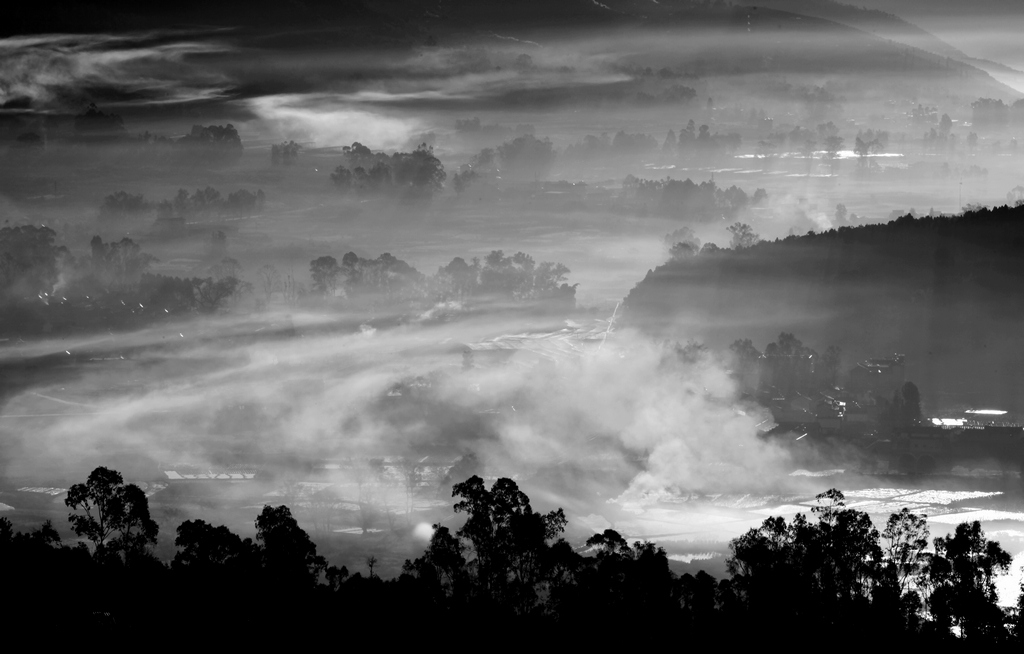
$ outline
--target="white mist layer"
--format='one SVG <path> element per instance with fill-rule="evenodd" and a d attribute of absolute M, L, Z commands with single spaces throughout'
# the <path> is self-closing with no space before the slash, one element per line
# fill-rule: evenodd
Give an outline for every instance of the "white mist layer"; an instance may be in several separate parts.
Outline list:
<path fill-rule="evenodd" d="M 138 96 L 125 103 L 135 105 L 180 103 L 225 98 L 228 84 L 225 76 L 206 67 L 191 66 L 190 57 L 230 51 L 226 45 L 211 41 L 186 40 L 159 44 L 160 32 L 146 32 L 121 35 L 73 35 L 65 34 L 0 38 L 0 104 L 20 98 L 29 98 L 36 109 L 62 108 L 62 103 L 79 95 L 82 88 L 101 87 L 116 89 L 127 96 Z"/>
<path fill-rule="evenodd" d="M 427 440 L 460 452 L 475 452 L 488 467 L 501 474 L 528 474 L 543 468 L 562 466 L 632 482 L 620 501 L 646 503 L 684 490 L 757 486 L 787 470 L 784 455 L 756 438 L 756 426 L 767 418 L 763 410 L 740 405 L 732 379 L 711 357 L 684 364 L 674 352 L 632 331 L 613 333 L 605 342 L 591 341 L 566 354 L 546 359 L 526 352 L 499 366 L 480 361 L 464 371 L 460 345 L 508 330 L 511 325 L 490 321 L 371 330 L 350 334 L 289 337 L 231 346 L 229 338 L 166 351 L 155 349 L 167 339 L 199 342 L 203 334 L 244 333 L 242 325 L 224 322 L 148 330 L 119 343 L 152 343 L 154 350 L 133 353 L 130 360 L 84 364 L 80 378 L 61 378 L 11 398 L 0 413 L 0 428 L 8 445 L 7 472 L 24 476 L 34 469 L 75 471 L 87 461 L 101 461 L 105 453 L 136 453 L 158 462 L 190 461 L 204 465 L 237 449 L 259 452 L 266 460 L 323 460 L 347 457 L 404 456 Z M 452 435 L 441 432 L 420 414 L 430 404 L 481 419 L 487 433 Z M 397 382 L 417 377 L 432 380 L 426 407 L 382 402 Z M 296 316 L 293 323 L 315 325 L 320 318 Z M 92 345 L 119 352 L 114 340 Z M 254 416 L 236 411 L 240 406 L 256 407 Z"/>
<path fill-rule="evenodd" d="M 269 130 L 289 139 L 314 142 L 318 146 L 342 146 L 358 141 L 375 149 L 394 149 L 402 147 L 415 134 L 422 130 L 420 122 L 416 119 L 390 117 L 377 112 L 359 108 L 339 98 L 321 94 L 284 94 L 254 98 L 248 102 L 249 108 L 262 120 Z"/>

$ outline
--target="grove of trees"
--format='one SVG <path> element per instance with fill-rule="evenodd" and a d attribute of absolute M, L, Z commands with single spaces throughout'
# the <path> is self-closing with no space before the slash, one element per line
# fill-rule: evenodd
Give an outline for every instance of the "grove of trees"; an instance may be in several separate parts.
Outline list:
<path fill-rule="evenodd" d="M 192 221 L 217 217 L 236 217 L 249 216 L 264 210 L 266 198 L 261 188 L 253 192 L 243 188 L 229 193 L 225 198 L 218 189 L 207 187 L 190 193 L 185 189 L 180 189 L 172 199 L 155 202 L 147 201 L 143 195 L 119 191 L 105 197 L 98 214 L 99 221 L 128 221 L 151 215 L 154 211 L 158 219 L 178 218 Z"/>
<path fill-rule="evenodd" d="M 193 125 L 188 133 L 178 138 L 155 135 L 147 131 L 140 134 L 131 134 L 126 127 L 123 117 L 112 112 L 107 112 L 91 102 L 83 111 L 74 117 L 72 141 L 94 145 L 108 145 L 133 146 L 121 151 L 123 155 L 132 150 L 134 155 L 141 155 L 146 158 L 169 156 L 169 161 L 184 164 L 207 164 L 218 166 L 232 163 L 242 155 L 244 149 L 241 137 L 234 125 Z M 30 133 L 37 138 L 27 141 L 23 145 L 44 145 L 38 134 Z"/>
<path fill-rule="evenodd" d="M 646 180 L 629 175 L 623 182 L 623 192 L 628 199 L 641 203 L 657 215 L 700 221 L 707 221 L 723 218 L 733 218 L 741 211 L 749 206 L 763 202 L 767 199 L 767 193 L 762 189 L 757 189 L 751 198 L 745 191 L 734 185 L 727 188 L 720 188 L 713 180 L 697 183 L 690 180 L 676 180 L 669 178 L 662 180 Z"/>
<path fill-rule="evenodd" d="M 56 233 L 51 228 L 44 226 L 23 225 L 0 228 L 0 296 L 6 303 L 25 297 L 32 297 L 51 292 L 58 279 L 61 261 L 70 255 L 65 247 L 55 245 Z"/>
<path fill-rule="evenodd" d="M 351 252 L 345 255 L 340 263 L 333 256 L 322 256 L 309 262 L 314 291 L 325 296 L 342 295 L 350 300 L 430 306 L 436 303 L 458 302 L 462 304 L 501 306 L 527 304 L 554 309 L 571 309 L 575 307 L 575 284 L 571 285 L 566 281 L 570 270 L 561 263 L 545 262 L 537 263 L 530 255 L 520 252 L 510 255 L 495 249 L 482 260 L 474 258 L 469 262 L 458 256 L 429 278 L 387 252 L 376 259 L 365 259 Z"/>
<path fill-rule="evenodd" d="M 54 245 L 55 233 L 50 227 L 26 225 L 0 228 L 0 329 L 8 333 L 31 333 L 55 322 L 76 328 L 136 326 L 174 315 L 211 312 L 221 307 L 251 287 L 240 278 L 240 263 L 218 252 L 217 240 L 211 244 L 211 252 L 219 262 L 209 268 L 206 275 L 182 278 L 151 274 L 148 267 L 157 260 L 130 237 L 107 243 L 98 235 L 91 240 L 89 254 L 76 258 L 65 247 Z"/>
<path fill-rule="evenodd" d="M 443 166 L 433 153 L 433 149 L 424 143 L 411 152 L 395 152 L 389 156 L 383 153 L 375 153 L 362 144 L 356 142 L 343 148 L 344 163 L 336 167 L 331 176 L 332 183 L 343 193 L 353 192 L 360 195 L 395 194 L 405 199 L 428 198 L 441 189 L 446 178 Z"/>

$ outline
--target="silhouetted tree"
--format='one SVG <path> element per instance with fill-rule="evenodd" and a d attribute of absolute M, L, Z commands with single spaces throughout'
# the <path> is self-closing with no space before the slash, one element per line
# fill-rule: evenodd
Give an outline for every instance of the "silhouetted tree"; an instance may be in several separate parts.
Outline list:
<path fill-rule="evenodd" d="M 688 258 L 694 256 L 699 252 L 698 247 L 690 243 L 682 242 L 678 242 L 671 246 L 669 252 L 672 260 L 679 260 Z"/>
<path fill-rule="evenodd" d="M 929 531 L 926 516 L 917 515 L 910 512 L 905 506 L 899 513 L 891 514 L 881 535 L 882 541 L 882 549 L 886 568 L 901 595 L 914 590 L 921 585 L 927 559 L 925 552 L 928 546 Z"/>
<path fill-rule="evenodd" d="M 822 356 L 820 362 L 822 378 L 823 382 L 833 388 L 838 382 L 838 376 L 841 368 L 842 354 L 842 349 L 834 345 L 830 345 Z"/>
<path fill-rule="evenodd" d="M 198 308 L 192 280 L 160 275 L 144 274 L 140 277 L 139 288 L 139 296 L 145 299 L 143 303 L 157 310 L 163 310 L 170 314 L 190 312 Z"/>
<path fill-rule="evenodd" d="M 977 126 L 998 128 L 1006 125 L 1009 118 L 1009 107 L 1000 99 L 984 98 L 980 98 L 971 104 L 972 110 L 972 123 Z"/>
<path fill-rule="evenodd" d="M 544 179 L 556 156 L 552 142 L 547 139 L 538 139 L 532 135 L 528 134 L 516 138 L 511 141 L 504 143 L 497 148 L 497 157 L 500 162 L 502 170 L 512 176 L 534 179 Z"/>
<path fill-rule="evenodd" d="M 208 576 L 229 567 L 250 568 L 258 561 L 258 551 L 251 539 L 242 539 L 223 525 L 215 527 L 202 520 L 188 520 L 178 525 L 175 544 L 179 549 L 171 563 L 174 568 L 185 568 Z"/>
<path fill-rule="evenodd" d="M 16 296 L 27 295 L 34 296 L 44 293 L 49 294 L 59 279 L 59 263 L 67 254 L 66 248 L 54 245 L 56 234 L 50 227 L 41 226 L 24 225 L 0 228 L 0 292 Z"/>
<path fill-rule="evenodd" d="M 475 578 L 482 595 L 480 599 L 493 602 L 519 613 L 531 611 L 537 599 L 537 585 L 545 576 L 545 554 L 548 548 L 548 542 L 559 537 L 564 530 L 566 519 L 561 508 L 543 515 L 532 510 L 528 498 L 511 479 L 501 478 L 488 491 L 480 477 L 475 476 L 454 486 L 452 496 L 462 498 L 454 507 L 455 513 L 467 513 L 467 520 L 455 534 L 468 543 Z"/>
<path fill-rule="evenodd" d="M 280 144 L 275 144 L 271 146 L 271 165 L 276 166 L 282 165 L 287 166 L 294 165 L 303 146 L 293 141 L 288 141 Z"/>
<path fill-rule="evenodd" d="M 752 529 L 729 544 L 733 554 L 727 562 L 732 581 L 752 628 L 795 619 L 806 619 L 814 632 L 823 634 L 835 629 L 851 626 L 866 615 L 874 582 L 878 575 L 881 553 L 878 543 L 878 534 L 866 513 L 846 508 L 842 492 L 833 489 L 817 496 L 818 505 L 811 510 L 819 517 L 817 523 L 810 522 L 799 513 L 789 525 L 781 518 L 768 518 L 759 529 Z"/>
<path fill-rule="evenodd" d="M 338 265 L 337 260 L 333 257 L 327 256 L 323 256 L 313 260 L 310 264 L 310 270 L 313 282 L 314 289 L 325 295 L 332 295 L 337 287 L 338 278 L 341 273 L 341 269 Z"/>
<path fill-rule="evenodd" d="M 946 635 L 956 626 L 968 641 L 999 643 L 1008 637 L 1003 625 L 1007 618 L 997 603 L 995 577 L 1009 568 L 1011 557 L 998 543 L 987 539 L 978 521 L 958 525 L 953 535 L 934 539 L 935 553 L 928 565 L 929 580 L 932 586 L 928 604 L 937 628 Z"/>
<path fill-rule="evenodd" d="M 257 531 L 256 540 L 261 547 L 261 556 L 265 570 L 273 581 L 286 587 L 303 588 L 311 588 L 317 584 L 320 576 L 326 568 L 326 560 L 317 554 L 317 548 L 306 532 L 299 528 L 288 507 L 283 505 L 278 507 L 264 506 L 255 523 Z"/>
<path fill-rule="evenodd" d="M 34 132 L 27 132 L 18 135 L 12 147 L 15 151 L 19 151 L 25 153 L 35 151 L 41 151 L 45 149 L 46 143 L 42 136 Z"/>
<path fill-rule="evenodd" d="M 434 606 L 445 606 L 454 600 L 465 601 L 469 594 L 468 586 L 470 579 L 465 556 L 465 547 L 460 539 L 452 535 L 447 527 L 435 523 L 428 548 L 421 557 L 411 561 L 406 560 L 403 566 L 403 574 L 414 576 L 426 586 L 426 594 Z"/>
<path fill-rule="evenodd" d="M 191 155 L 195 155 L 202 159 L 222 161 L 236 159 L 243 154 L 243 145 L 239 134 L 232 124 L 226 125 L 193 125 L 189 133 L 177 141 L 178 145 Z"/>
<path fill-rule="evenodd" d="M 70 513 L 68 518 L 76 534 L 89 540 L 93 543 L 97 556 L 101 557 L 109 553 L 121 553 L 127 556 L 137 553 L 150 543 L 155 543 L 159 529 L 157 524 L 150 516 L 147 497 L 136 484 L 124 484 L 121 473 L 100 466 L 91 472 L 86 483 L 75 484 L 69 489 L 65 502 L 66 506 L 82 513 Z"/>
<path fill-rule="evenodd" d="M 488 254 L 479 270 L 479 282 L 475 290 L 479 293 L 516 301 L 545 300 L 560 305 L 575 306 L 575 285 L 569 286 L 565 281 L 570 270 L 561 263 L 543 262 L 538 265 L 530 255 L 520 252 L 507 257 L 502 250 L 495 250 Z"/>
<path fill-rule="evenodd" d="M 119 241 L 105 244 L 99 236 L 95 236 L 90 243 L 92 272 L 103 284 L 115 290 L 124 291 L 136 288 L 142 276 L 157 259 L 141 250 L 141 246 L 128 237 L 123 238 Z"/>
<path fill-rule="evenodd" d="M 734 250 L 745 249 L 757 244 L 760 240 L 760 236 L 754 232 L 750 226 L 742 223 L 737 222 L 726 229 L 731 233 L 730 247 Z"/>
<path fill-rule="evenodd" d="M 841 203 L 836 205 L 835 212 L 835 220 L 837 225 L 841 225 L 846 222 L 847 214 L 847 209 L 845 205 Z"/>
<path fill-rule="evenodd" d="M 147 202 L 142 194 L 133 195 L 123 191 L 119 191 L 106 197 L 100 208 L 98 216 L 100 220 L 117 220 L 137 217 L 152 210 L 154 205 Z"/>
<path fill-rule="evenodd" d="M 92 138 L 113 138 L 123 136 L 125 132 L 123 117 L 112 113 L 106 113 L 99 109 L 95 103 L 88 105 L 84 112 L 76 116 L 74 120 L 75 130 L 79 135 Z"/>
<path fill-rule="evenodd" d="M 265 264 L 257 271 L 259 276 L 262 290 L 265 296 L 266 301 L 269 302 L 274 291 L 280 290 L 282 280 L 281 275 L 274 265 L 270 264 Z"/>
<path fill-rule="evenodd" d="M 828 136 L 823 142 L 826 161 L 833 162 L 843 147 L 844 143 L 844 139 L 838 136 Z"/>
<path fill-rule="evenodd" d="M 953 124 L 952 120 L 948 114 L 944 113 L 941 118 L 939 124 L 939 131 L 944 137 L 948 135 L 952 129 Z"/>
<path fill-rule="evenodd" d="M 337 188 L 343 192 L 347 192 L 353 188 L 353 174 L 349 169 L 339 164 L 330 175 L 332 181 Z"/>
<path fill-rule="evenodd" d="M 440 161 L 434 156 L 432 147 L 424 143 L 410 153 L 397 152 L 392 155 L 390 164 L 395 184 L 415 193 L 429 194 L 442 189 L 446 174 Z"/>
<path fill-rule="evenodd" d="M 474 182 L 480 178 L 479 174 L 474 170 L 470 168 L 454 175 L 452 181 L 454 190 L 460 195 Z"/>
<path fill-rule="evenodd" d="M 918 389 L 913 382 L 908 381 L 895 391 L 888 410 L 888 419 L 897 424 L 908 424 L 921 418 L 920 394 Z"/>
<path fill-rule="evenodd" d="M 195 277 L 190 280 L 195 298 L 195 306 L 202 311 L 212 312 L 223 306 L 226 301 L 241 291 L 244 283 L 234 276 L 227 276 L 217 279 L 212 277 L 202 278 Z M 247 289 L 252 290 L 250 285 Z"/>
<path fill-rule="evenodd" d="M 760 358 L 761 352 L 755 347 L 750 339 L 735 340 L 729 348 L 740 362 L 745 365 L 752 365 Z"/>
<path fill-rule="evenodd" d="M 242 189 L 237 191 L 230 193 L 223 205 L 222 213 L 237 216 L 250 216 L 254 213 L 262 212 L 265 205 L 265 196 L 262 189 L 258 189 L 254 194 L 246 189 Z"/>

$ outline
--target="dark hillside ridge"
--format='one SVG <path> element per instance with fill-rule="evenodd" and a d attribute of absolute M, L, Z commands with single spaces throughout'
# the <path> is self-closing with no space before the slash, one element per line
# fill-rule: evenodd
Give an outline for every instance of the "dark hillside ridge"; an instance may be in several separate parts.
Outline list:
<path fill-rule="evenodd" d="M 1024 309 L 1024 207 L 1002 207 L 943 217 L 902 217 L 887 224 L 849 227 L 757 244 L 742 250 L 722 250 L 671 261 L 648 273 L 625 298 L 625 322 L 666 337 L 700 339 L 720 348 L 741 337 L 767 342 L 780 331 L 794 332 L 808 343 L 842 346 L 848 362 L 900 352 L 907 355 L 908 377 L 919 381 L 925 401 L 934 406 L 997 404 L 1006 409 L 1024 409 L 1024 404 L 1011 390 L 1024 380 L 1024 353 L 1018 344 Z"/>

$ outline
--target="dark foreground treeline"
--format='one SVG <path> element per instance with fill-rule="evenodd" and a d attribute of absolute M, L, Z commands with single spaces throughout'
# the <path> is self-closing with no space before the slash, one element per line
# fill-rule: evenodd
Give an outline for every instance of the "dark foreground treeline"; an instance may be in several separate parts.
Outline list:
<path fill-rule="evenodd" d="M 1011 557 L 995 542 L 987 540 L 977 522 L 960 524 L 953 535 L 934 539 L 931 553 L 925 519 L 905 510 L 892 516 L 880 534 L 865 513 L 847 507 L 836 489 L 820 495 L 812 517 L 772 518 L 731 542 L 730 577 L 719 582 L 705 573 L 674 575 L 664 550 L 649 542 L 629 543 L 611 528 L 590 538 L 581 552 L 561 537 L 567 522 L 562 510 L 539 514 L 511 479 L 498 479 L 489 490 L 478 476 L 454 486 L 455 512 L 467 518 L 457 532 L 438 525 L 423 556 L 405 563 L 401 576 L 385 581 L 374 574 L 371 556 L 368 576 L 329 566 L 285 506 L 265 506 L 257 518 L 255 541 L 195 519 L 177 526 L 177 554 L 169 564 L 157 560 L 148 550 L 158 534 L 144 493 L 114 471 L 100 468 L 68 491 L 69 521 L 83 542 L 65 546 L 49 522 L 35 532 L 13 534 L 10 521 L 0 518 L 0 560 L 3 564 L 6 623 L 20 629 L 57 623 L 70 632 L 86 627 L 92 635 L 151 638 L 154 634 L 191 633 L 253 641 L 325 639 L 341 624 L 351 635 L 371 633 L 393 640 L 488 627 L 510 639 L 540 633 L 579 640 L 627 636 L 636 642 L 660 633 L 715 638 L 724 644 L 761 641 L 782 629 L 791 638 L 866 638 L 889 644 L 1015 644 L 1024 636 L 1020 610 L 997 607 L 994 576 L 1007 570 Z"/>

